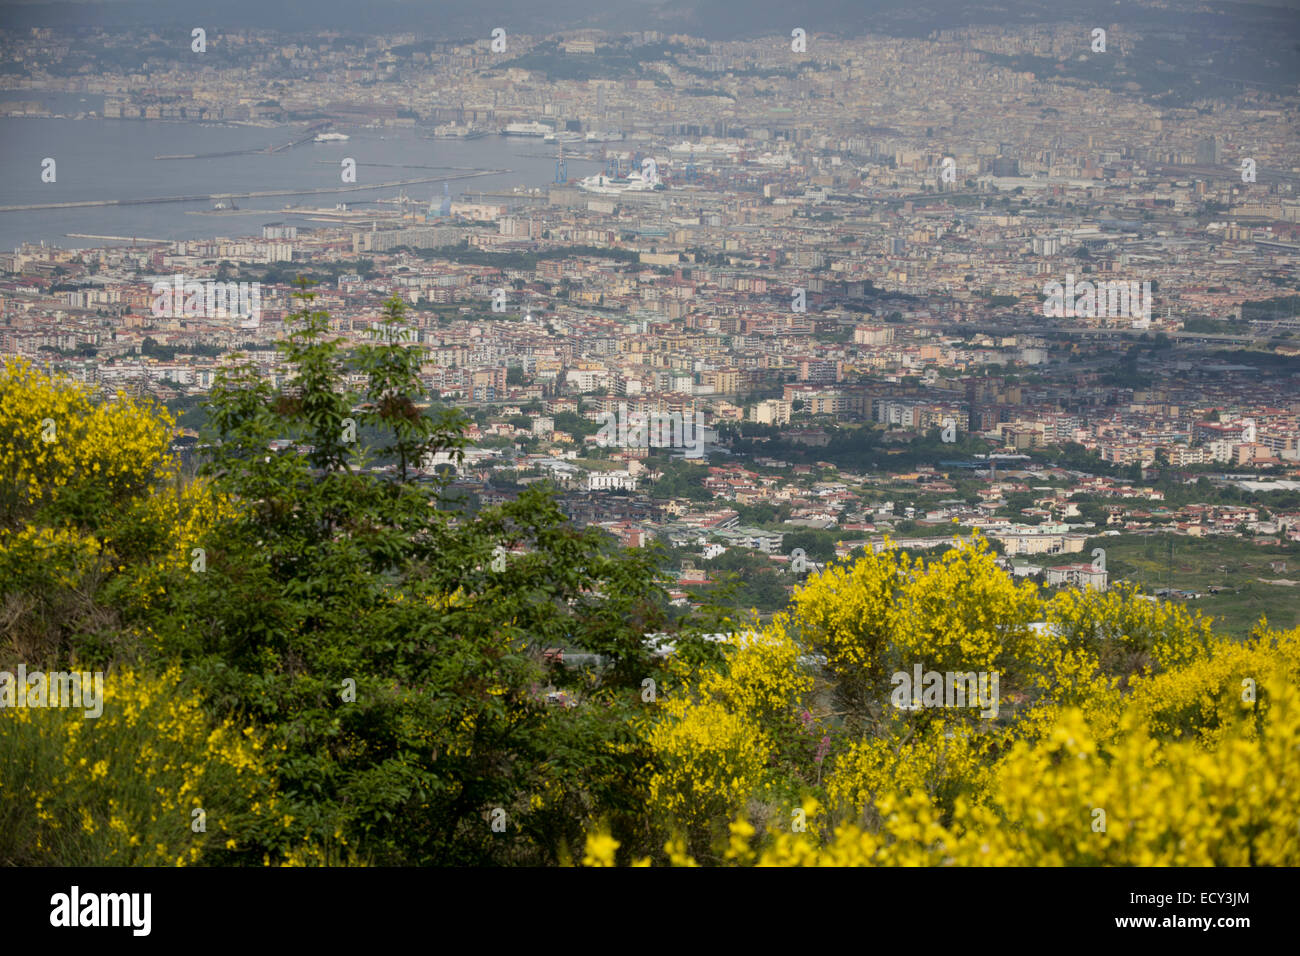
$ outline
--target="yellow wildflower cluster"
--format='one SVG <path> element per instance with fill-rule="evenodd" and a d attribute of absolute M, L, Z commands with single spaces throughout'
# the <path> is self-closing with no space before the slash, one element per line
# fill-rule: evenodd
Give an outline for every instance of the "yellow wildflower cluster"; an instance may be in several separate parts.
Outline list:
<path fill-rule="evenodd" d="M 102 716 L 87 720 L 82 709 L 61 707 L 20 707 L 0 709 L 0 818 L 9 822 L 0 835 L 0 863 L 27 865 L 182 865 L 204 862 L 209 854 L 220 853 L 258 815 L 274 818 L 275 805 L 266 744 L 250 729 L 241 732 L 229 721 L 213 727 L 196 699 L 183 690 L 178 667 L 155 677 L 125 669 L 109 674 L 103 684 Z"/>
<path fill-rule="evenodd" d="M 90 390 L 73 382 L 49 378 L 19 358 L 0 367 L 0 530 L 0 559 L 0 568 L 16 572 L 0 575 L 7 591 L 34 595 L 49 604 L 59 592 L 82 591 L 93 595 L 95 583 L 121 573 L 131 583 L 120 599 L 145 612 L 164 590 L 167 574 L 191 570 L 211 530 L 235 513 L 233 505 L 203 480 L 182 481 L 177 460 L 167 452 L 174 422 L 165 410 L 119 395 L 112 401 L 96 402 Z"/>
<path fill-rule="evenodd" d="M 166 411 L 148 406 L 119 393 L 113 401 L 95 403 L 88 389 L 71 382 L 52 380 L 20 358 L 9 358 L 0 372 L 0 477 L 20 506 L 49 502 L 79 486 L 92 484 L 111 500 L 147 492 L 159 477 L 176 465 L 165 452 L 173 424 Z"/>
<path fill-rule="evenodd" d="M 663 703 L 663 715 L 651 728 L 648 738 L 659 768 L 650 781 L 651 804 L 661 820 L 695 833 L 713 820 L 726 818 L 762 788 L 763 776 L 776 746 L 771 734 L 794 726 L 797 705 L 814 683 L 799 665 L 800 648 L 778 622 L 763 630 L 738 634 L 722 669 L 705 672 L 694 687 L 688 685 Z"/>
<path fill-rule="evenodd" d="M 741 819 L 732 823 L 732 843 L 725 860 L 734 865 L 818 866 L 979 865 L 1295 866 L 1300 863 L 1300 747 L 1300 706 L 1295 653 L 1299 629 L 1244 651 L 1260 666 L 1256 702 L 1235 697 L 1233 712 L 1213 711 L 1223 721 L 1210 750 L 1200 735 L 1162 742 L 1148 727 L 1152 699 L 1170 700 L 1192 687 L 1209 688 L 1211 666 L 1193 663 L 1188 670 L 1199 671 L 1191 681 L 1157 679 L 1127 702 L 1114 734 L 1098 733 L 1079 708 L 1065 708 L 1041 741 L 1016 743 L 999 763 L 985 803 L 959 798 L 950 824 L 926 790 L 901 787 L 876 797 L 877 826 L 844 823 L 824 838 L 811 819 L 805 832 L 772 827 L 760 852 L 751 850 L 752 828 Z M 1235 693 L 1238 655 L 1224 651 L 1223 680 Z M 674 866 L 694 862 L 678 852 Z"/>
<path fill-rule="evenodd" d="M 1280 665 L 1293 683 L 1300 680 L 1300 628 L 1287 632 L 1272 632 L 1261 626 L 1247 642 L 1219 638 L 1211 643 L 1204 657 L 1186 666 L 1169 672 L 1133 681 L 1133 705 L 1141 711 L 1152 734 L 1161 737 L 1198 739 L 1212 750 L 1230 729 L 1234 717 L 1246 706 L 1261 714 L 1272 706 L 1259 683 L 1263 674 Z"/>
<path fill-rule="evenodd" d="M 938 560 L 928 562 L 923 573 L 913 573 L 902 588 L 898 620 L 892 641 L 903 661 L 919 661 L 936 670 L 991 671 L 1000 668 L 1008 656 L 1019 657 L 1039 607 L 1033 582 L 1017 583 L 995 565 L 995 556 L 979 536 L 945 552 Z"/>
<path fill-rule="evenodd" d="M 804 644 L 825 653 L 833 671 L 843 676 L 878 673 L 883 666 L 916 661 L 936 670 L 991 671 L 1006 654 L 1018 655 L 1039 607 L 1033 582 L 1017 584 L 995 566 L 995 556 L 979 536 L 961 543 L 932 562 L 911 564 L 906 554 L 889 548 L 865 556 L 850 567 L 835 565 L 816 575 L 795 594 L 793 616 Z"/>
<path fill-rule="evenodd" d="M 832 670 L 842 673 L 857 670 L 873 671 L 882 666 L 884 651 L 899 627 L 899 606 L 896 596 L 909 571 L 908 555 L 887 548 L 880 552 L 868 554 L 850 567 L 832 565 L 813 577 L 793 595 L 793 616 L 798 622 L 805 644 L 825 652 Z"/>
<path fill-rule="evenodd" d="M 1106 592 L 1063 590 L 1046 605 L 1048 627 L 1041 635 L 1040 651 L 1046 664 L 1062 648 L 1075 648 L 1086 652 L 1089 660 L 1108 673 L 1135 673 L 1150 667 L 1170 668 L 1185 664 L 1201 656 L 1212 637 L 1211 621 L 1197 613 L 1190 613 L 1181 606 L 1140 596 L 1133 585 L 1120 584 Z M 1047 681 L 1054 682 L 1057 674 L 1048 666 Z"/>
<path fill-rule="evenodd" d="M 680 698 L 666 701 L 668 717 L 653 728 L 649 742 L 659 758 L 660 768 L 650 780 L 650 800 L 657 811 L 691 831 L 734 813 L 757 790 L 772 747 L 764 732 L 716 700 L 705 700 L 694 705 Z"/>
<path fill-rule="evenodd" d="M 917 728 L 904 740 L 887 737 L 871 737 L 853 742 L 837 760 L 827 782 L 827 794 L 832 804 L 851 816 L 870 814 L 875 798 L 897 791 L 921 791 L 938 804 L 949 807 L 960 794 L 982 799 L 992 781 L 992 756 L 1004 739 L 1004 734 L 978 731 L 965 722 L 938 719 Z"/>
<path fill-rule="evenodd" d="M 1214 637 L 1207 620 L 1121 587 L 1108 594 L 1065 592 L 1043 605 L 1032 587 L 1013 584 L 978 540 L 926 565 L 886 551 L 814 576 L 794 597 L 794 608 L 729 656 L 726 669 L 697 676 L 662 711 L 648 733 L 660 765 L 652 783 L 653 801 L 674 833 L 663 852 L 672 865 L 694 865 L 702 850 L 730 865 L 1294 865 L 1300 861 L 1300 631 L 1273 633 L 1262 624 L 1245 644 Z M 1003 714 L 976 720 L 974 707 L 898 712 L 886 704 L 888 670 L 912 658 L 930 670 L 1011 671 L 1016 691 Z M 834 753 L 824 780 L 801 773 L 808 734 L 827 729 L 821 744 Z M 826 800 L 804 799 L 805 830 L 770 809 L 809 788 Z M 820 711 L 829 701 L 846 709 L 817 717 L 804 710 L 804 743 L 782 731 L 807 701 Z M 826 680 L 813 680 L 800 664 L 808 648 L 827 654 Z M 587 865 L 607 865 L 614 859 L 610 840 L 589 841 Z M 755 811 L 768 817 L 767 833 L 759 835 L 745 817 Z"/>
<path fill-rule="evenodd" d="M 101 546 L 96 540 L 73 529 L 42 527 L 29 524 L 16 530 L 0 529 L 0 579 L 10 588 L 17 586 L 34 594 L 59 588 L 68 589 L 76 587 L 84 576 L 95 568 L 101 555 Z"/>
<path fill-rule="evenodd" d="M 813 680 L 799 664 L 800 648 L 787 631 L 782 621 L 777 620 L 760 632 L 749 632 L 735 638 L 738 646 L 730 652 L 725 669 L 706 672 L 699 684 L 699 691 L 704 697 L 727 703 L 730 709 L 752 721 L 767 725 L 774 721 L 793 717 L 795 704 L 812 688 Z"/>

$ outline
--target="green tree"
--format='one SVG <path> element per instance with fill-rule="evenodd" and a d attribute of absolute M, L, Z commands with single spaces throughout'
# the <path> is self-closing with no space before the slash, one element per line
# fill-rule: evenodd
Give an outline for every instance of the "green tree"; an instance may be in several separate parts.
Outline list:
<path fill-rule="evenodd" d="M 206 540 L 207 571 L 173 576 L 166 619 L 153 621 L 162 653 L 180 658 L 215 708 L 249 717 L 274 734 L 282 796 L 294 823 L 282 839 L 334 846 L 337 839 L 371 862 L 413 864 L 555 862 L 574 852 L 585 815 L 598 812 L 630 834 L 646 757 L 637 732 L 640 681 L 668 677 L 643 640 L 668 622 L 651 553 L 617 551 L 599 529 L 575 530 L 548 494 L 533 487 L 508 504 L 467 515 L 445 499 L 446 481 L 384 480 L 362 467 L 365 457 L 342 437 L 351 407 L 344 376 L 369 369 L 370 416 L 394 435 L 392 449 L 457 450 L 460 440 L 447 422 L 412 413 L 415 363 L 404 346 L 388 341 L 347 358 L 306 292 L 283 351 L 296 370 L 283 392 L 275 393 L 254 367 L 237 359 L 212 388 L 213 456 L 204 469 L 240 508 Z M 580 648 L 605 662 L 599 669 L 564 669 L 548 663 L 541 652 L 548 647 Z M 546 704 L 548 683 L 585 704 L 573 709 Z M 310 452 L 268 451 L 269 441 L 285 436 Z M 493 818 L 504 823 L 506 837 L 492 831 Z"/>
<path fill-rule="evenodd" d="M 458 411 L 444 410 L 436 420 L 420 413 L 414 400 L 421 392 L 419 373 L 425 350 L 416 346 L 401 344 L 405 304 L 395 295 L 385 303 L 385 316 L 380 328 L 380 344 L 361 346 L 356 353 L 356 367 L 367 375 L 366 403 L 360 419 L 367 424 L 383 428 L 392 433 L 392 442 L 381 449 L 384 455 L 397 455 L 401 480 L 406 481 L 410 464 L 418 464 L 425 454 L 435 448 L 455 448 L 460 462 L 461 435 L 465 422 Z"/>

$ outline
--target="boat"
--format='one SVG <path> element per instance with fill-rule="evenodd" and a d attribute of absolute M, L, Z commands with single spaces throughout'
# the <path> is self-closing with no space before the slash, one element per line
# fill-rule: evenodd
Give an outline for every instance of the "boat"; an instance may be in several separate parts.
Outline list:
<path fill-rule="evenodd" d="M 535 122 L 525 122 L 511 123 L 501 129 L 501 135 L 512 136 L 545 137 L 549 133 L 553 133 L 553 128 L 543 123 Z"/>
<path fill-rule="evenodd" d="M 657 185 L 643 177 L 640 172 L 634 171 L 625 177 L 613 177 L 602 174 L 587 177 L 579 181 L 578 188 L 584 191 L 604 195 L 619 195 L 631 192 L 642 192 L 655 190 Z"/>
<path fill-rule="evenodd" d="M 460 126 L 454 123 L 447 123 L 435 127 L 432 133 L 432 137 L 440 139 L 475 140 L 488 135 L 490 131 L 484 128 L 473 126 Z"/>
<path fill-rule="evenodd" d="M 233 199 L 215 201 L 212 207 L 214 211 L 220 211 L 225 210 L 234 211 L 239 209 L 234 199 Z"/>
<path fill-rule="evenodd" d="M 316 143 L 349 141 L 350 136 L 346 134 L 332 132 L 328 133 L 322 133 L 315 136 L 314 141 Z"/>

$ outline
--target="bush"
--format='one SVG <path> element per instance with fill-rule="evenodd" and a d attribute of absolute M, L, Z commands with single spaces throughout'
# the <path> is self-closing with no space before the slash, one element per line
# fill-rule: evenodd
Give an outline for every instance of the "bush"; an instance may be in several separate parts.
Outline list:
<path fill-rule="evenodd" d="M 274 845 L 290 820 L 282 815 L 271 774 L 277 757 L 260 733 L 230 721 L 210 722 L 193 693 L 183 687 L 178 667 L 155 677 L 125 669 L 109 673 L 103 684 L 102 715 L 88 719 L 84 710 L 66 707 L 6 707 L 0 711 L 0 865 L 81 866 L 118 865 L 202 865 L 263 862 L 263 846 Z"/>

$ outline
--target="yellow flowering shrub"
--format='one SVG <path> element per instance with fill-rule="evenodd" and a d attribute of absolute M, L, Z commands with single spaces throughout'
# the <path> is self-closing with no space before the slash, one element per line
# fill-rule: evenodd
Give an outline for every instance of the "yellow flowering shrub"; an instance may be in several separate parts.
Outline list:
<path fill-rule="evenodd" d="M 799 662 L 801 651 L 780 619 L 758 632 L 749 632 L 737 639 L 738 646 L 729 652 L 725 668 L 706 672 L 699 684 L 699 692 L 704 696 L 727 704 L 733 711 L 767 727 L 793 719 L 797 704 L 812 687 L 813 681 Z"/>
<path fill-rule="evenodd" d="M 933 800 L 924 790 L 896 791 L 876 799 L 880 825 L 871 829 L 847 822 L 825 837 L 812 825 L 803 833 L 772 827 L 759 853 L 735 845 L 736 833 L 746 834 L 744 820 L 735 821 L 729 863 L 786 866 L 904 865 L 1019 866 L 1098 865 L 1173 866 L 1300 865 L 1300 746 L 1300 694 L 1291 671 L 1275 659 L 1259 680 L 1266 711 L 1258 714 L 1259 702 L 1241 702 L 1211 751 L 1196 739 L 1161 742 L 1148 731 L 1145 707 L 1135 701 L 1126 708 L 1113 741 L 1101 742 L 1079 708 L 1067 708 L 1041 742 L 1018 742 L 999 764 L 988 802 L 978 804 L 959 797 L 951 823 L 945 825 Z"/>
<path fill-rule="evenodd" d="M 665 701 L 662 712 L 650 728 L 647 736 L 658 766 L 649 783 L 652 807 L 663 824 L 683 829 L 694 840 L 704 839 L 709 822 L 725 819 L 761 792 L 771 797 L 767 772 L 783 741 L 798 733 L 797 708 L 814 683 L 799 662 L 801 649 L 777 621 L 765 629 L 747 631 L 737 636 L 720 669 L 703 671 L 694 685 L 684 683 L 682 691 Z"/>
<path fill-rule="evenodd" d="M 711 828 L 708 861 L 736 865 L 1297 865 L 1300 850 L 1300 629 L 1275 633 L 1262 624 L 1247 642 L 1215 638 L 1205 618 L 1142 597 L 1126 586 L 1108 594 L 1064 592 L 1043 609 L 1032 589 L 1014 586 L 978 545 L 926 565 L 878 555 L 816 575 L 795 597 L 796 610 L 767 629 L 774 643 L 749 658 L 735 654 L 731 670 L 703 677 L 699 702 L 675 701 L 670 718 L 655 727 L 660 753 L 688 754 L 672 789 L 673 819 Z M 971 707 L 898 711 L 887 708 L 879 684 L 864 679 L 867 707 L 846 723 L 825 714 L 815 722 L 837 736 L 828 774 L 810 787 L 826 799 L 827 813 L 811 795 L 805 800 L 806 830 L 771 812 L 762 834 L 748 820 L 791 791 L 756 759 L 736 773 L 745 727 L 780 767 L 782 738 L 763 734 L 806 700 L 827 700 L 827 689 L 803 674 L 784 682 L 772 672 L 777 661 L 797 674 L 802 641 L 824 650 L 831 686 L 915 653 L 929 670 L 1012 669 L 1024 674 L 1023 691 L 997 721 L 975 721 Z M 702 843 L 677 835 L 664 848 L 671 865 L 696 865 Z M 719 810 L 733 807 L 724 851 L 719 849 Z M 588 864 L 613 860 L 612 848 L 591 845 Z M 1046 626 L 1028 626 L 1045 609 Z"/>
<path fill-rule="evenodd" d="M 1252 702 L 1264 703 L 1259 680 L 1267 672 L 1278 667 L 1294 683 L 1300 680 L 1300 628 L 1285 632 L 1271 632 L 1262 627 L 1246 642 L 1218 638 L 1209 646 L 1207 656 L 1185 667 L 1133 681 L 1133 705 L 1141 711 L 1147 726 L 1154 735 L 1175 738 L 1194 737 L 1212 749 L 1226 734 L 1235 715 Z"/>
<path fill-rule="evenodd" d="M 18 529 L 0 529 L 0 579 L 8 583 L 8 587 L 37 594 L 58 589 L 76 588 L 85 575 L 91 573 L 99 564 L 102 548 L 98 541 L 73 529 L 42 527 L 28 524 Z"/>
<path fill-rule="evenodd" d="M 70 624 L 75 627 L 93 616 L 93 606 L 87 595 L 94 590 L 94 584 L 109 574 L 113 561 L 96 539 L 74 528 L 53 528 L 28 524 L 14 529 L 0 528 L 0 607 L 4 610 L 5 626 L 0 629 L 0 667 L 17 660 L 32 661 L 49 661 L 57 658 L 64 626 Z"/>
<path fill-rule="evenodd" d="M 1300 730 L 1300 693 L 1284 668 L 1260 676 L 1271 704 L 1266 715 L 1256 715 L 1257 703 L 1240 702 L 1212 751 L 1193 739 L 1163 743 L 1150 733 L 1145 706 L 1135 701 L 1126 710 L 1115 740 L 1101 744 L 1079 710 L 1068 710 L 1050 736 L 1037 746 L 1018 745 L 1001 765 L 997 804 L 1000 825 L 957 819 L 967 829 L 953 846 L 954 863 L 1013 862 L 1037 865 L 1156 865 L 1189 866 L 1296 865 L 1300 860 L 1300 750 L 1294 745 Z"/>
<path fill-rule="evenodd" d="M 830 668 L 839 675 L 860 672 L 877 673 L 884 667 L 886 650 L 897 631 L 900 608 L 896 598 L 909 570 L 908 555 L 887 548 L 878 553 L 869 553 L 850 566 L 833 564 L 811 577 L 792 597 L 793 611 L 783 621 L 794 618 L 805 646 L 826 654 Z"/>
<path fill-rule="evenodd" d="M 925 672 L 999 673 L 1001 694 L 1018 686 L 1026 647 L 1034 638 L 1030 626 L 1041 610 L 1033 582 L 1017 583 L 998 567 L 985 539 L 977 535 L 930 561 L 913 561 L 904 553 L 889 548 L 866 555 L 849 565 L 833 565 L 812 577 L 794 594 L 792 611 L 776 618 L 808 650 L 825 654 L 836 705 L 854 721 L 877 725 L 888 710 L 891 674 L 921 665 Z M 976 712 L 971 711 L 959 715 L 966 720 Z"/>
<path fill-rule="evenodd" d="M 123 619 L 148 614 L 166 592 L 170 576 L 190 571 L 213 530 L 235 514 L 233 504 L 203 479 L 182 481 L 177 460 L 167 452 L 173 425 L 166 411 L 119 395 L 112 401 L 96 402 L 89 388 L 48 377 L 16 358 L 0 368 L 0 605 L 9 605 L 9 623 L 0 646 L 0 659 L 52 664 L 78 652 L 106 661 L 122 646 Z"/>
<path fill-rule="evenodd" d="M 275 761 L 261 735 L 228 721 L 212 725 L 197 699 L 183 689 L 178 667 L 156 676 L 119 669 L 103 678 L 102 715 L 87 719 L 84 709 L 69 707 L 7 707 L 0 709 L 0 865 L 188 865 L 239 861 L 255 832 L 263 842 L 267 833 L 289 828 L 292 818 L 278 814 L 271 771 Z"/>
<path fill-rule="evenodd" d="M 654 726 L 648 739 L 660 765 L 650 781 L 651 806 L 661 816 L 696 835 L 713 821 L 730 817 L 757 791 L 772 748 L 763 730 L 713 699 L 695 703 L 679 698 L 665 702 L 666 717 Z"/>
<path fill-rule="evenodd" d="M 90 389 L 72 382 L 51 379 L 21 358 L 6 358 L 0 372 L 0 510 L 0 523 L 6 524 L 35 507 L 59 503 L 78 518 L 94 506 L 148 493 L 159 478 L 169 474 L 176 462 L 166 453 L 173 422 L 167 412 L 119 393 L 112 401 L 94 402 Z"/>
<path fill-rule="evenodd" d="M 925 564 L 923 573 L 916 568 L 903 589 L 901 606 L 892 640 L 898 656 L 904 663 L 921 662 L 929 669 L 941 671 L 992 671 L 1007 668 L 1019 655 L 1039 608 L 1035 585 L 1028 581 L 1018 584 L 995 564 L 995 557 L 981 536 L 973 537 Z"/>
<path fill-rule="evenodd" d="M 1003 738 L 1002 733 L 982 732 L 963 721 L 938 719 L 918 727 L 904 739 L 889 737 L 870 737 L 852 742 L 836 761 L 825 786 L 831 805 L 855 821 L 866 815 L 869 821 L 874 819 L 876 798 L 895 792 L 920 791 L 942 808 L 950 808 L 957 797 L 963 794 L 982 799 L 993 778 L 993 757 Z"/>
<path fill-rule="evenodd" d="M 1046 617 L 1050 626 L 1039 632 L 1035 655 L 1043 669 L 1045 685 L 1054 686 L 1071 673 L 1073 681 L 1085 673 L 1089 664 L 1103 673 L 1122 678 L 1145 671 L 1174 668 L 1201 657 L 1212 639 L 1211 621 L 1197 612 L 1190 612 L 1181 606 L 1140 596 L 1135 586 L 1121 583 L 1105 592 L 1062 590 L 1048 603 Z"/>

